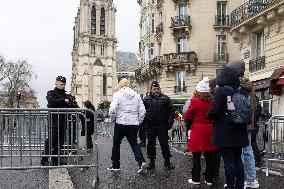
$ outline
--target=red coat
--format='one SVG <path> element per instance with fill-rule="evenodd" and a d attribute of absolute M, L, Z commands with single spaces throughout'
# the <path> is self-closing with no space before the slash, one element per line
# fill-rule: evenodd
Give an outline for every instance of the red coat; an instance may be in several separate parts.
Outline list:
<path fill-rule="evenodd" d="M 213 126 L 213 122 L 208 119 L 206 115 L 206 114 L 211 106 L 212 105 L 212 101 L 204 101 L 199 98 L 195 97 L 191 99 L 190 104 L 187 111 L 186 111 L 184 119 L 186 121 L 190 120 L 192 123 L 192 127 L 190 135 L 190 139 L 188 145 L 188 151 L 192 152 L 196 152 L 211 151 L 216 150 L 216 147 L 212 146 L 211 143 L 212 134 Z"/>

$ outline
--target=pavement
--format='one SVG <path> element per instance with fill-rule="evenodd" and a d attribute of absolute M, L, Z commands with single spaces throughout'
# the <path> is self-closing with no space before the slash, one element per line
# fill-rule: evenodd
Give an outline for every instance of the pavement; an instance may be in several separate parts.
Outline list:
<path fill-rule="evenodd" d="M 126 140 L 123 140 L 121 147 L 121 171 L 116 173 L 108 171 L 106 168 L 111 165 L 110 156 L 111 158 L 112 139 L 107 137 L 100 136 L 98 139 L 99 155 L 99 183 L 96 188 L 101 189 L 143 189 L 147 188 L 154 189 L 175 189 L 194 188 L 205 189 L 209 188 L 222 189 L 225 182 L 223 166 L 221 164 L 220 176 L 215 186 L 209 187 L 204 184 L 204 179 L 203 174 L 201 174 L 203 183 L 199 186 L 192 186 L 187 181 L 191 176 L 190 172 L 192 167 L 191 156 L 182 154 L 182 148 L 177 148 L 177 150 L 172 149 L 172 162 L 177 168 L 171 171 L 164 169 L 160 147 L 157 147 L 157 151 L 156 170 L 142 175 L 137 173 L 138 165 L 135 160 L 130 147 Z M 90 189 L 94 178 L 94 168 L 85 169 L 71 168 L 66 169 L 42 170 L 22 170 L 12 171 L 0 170 L 0 189 L 54 189 Z M 284 183 L 284 178 L 283 176 L 271 174 L 266 178 L 265 173 L 260 170 L 257 174 L 261 189 L 283 189 Z M 87 157 L 85 161 L 93 161 L 93 154 Z M 146 148 L 142 148 L 143 154 L 146 159 Z M 204 160 L 202 160 L 202 166 L 204 169 Z"/>

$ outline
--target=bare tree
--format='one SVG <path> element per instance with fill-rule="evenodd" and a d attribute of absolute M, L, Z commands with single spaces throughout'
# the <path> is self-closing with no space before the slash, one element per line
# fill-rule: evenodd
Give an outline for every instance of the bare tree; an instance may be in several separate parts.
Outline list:
<path fill-rule="evenodd" d="M 24 60 L 20 60 L 17 62 L 6 62 L 4 65 L 4 79 L 0 80 L 0 86 L 3 92 L 2 93 L 2 98 L 4 99 L 4 103 L 5 107 L 7 107 L 11 108 L 15 107 L 16 97 L 17 93 L 23 91 L 29 91 L 33 92 L 33 91 L 30 86 L 30 82 L 33 77 L 35 75 L 31 68 L 32 68 L 30 64 L 29 64 Z"/>
<path fill-rule="evenodd" d="M 4 58 L 0 55 L 0 83 L 5 77 L 5 66 L 6 66 Z"/>

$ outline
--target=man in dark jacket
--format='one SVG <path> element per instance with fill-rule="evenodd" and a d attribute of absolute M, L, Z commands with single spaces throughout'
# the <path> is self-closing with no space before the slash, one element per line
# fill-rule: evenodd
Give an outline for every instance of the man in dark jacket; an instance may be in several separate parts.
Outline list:
<path fill-rule="evenodd" d="M 244 76 L 245 68 L 245 62 L 241 60 L 238 60 L 231 62 L 225 66 L 233 69 L 237 71 L 239 77 L 241 89 L 245 94 L 250 97 L 252 107 L 253 111 L 252 118 L 252 123 L 247 125 L 248 137 L 249 141 L 249 145 L 243 148 L 242 151 L 242 156 L 244 165 L 245 177 L 245 186 L 248 188 L 259 188 L 259 184 L 256 178 L 256 174 L 255 159 L 253 152 L 253 150 L 251 144 L 251 135 L 252 133 L 255 129 L 255 113 L 257 109 L 257 101 L 255 93 L 254 88 L 251 82 L 248 78 Z"/>
<path fill-rule="evenodd" d="M 227 103 L 227 96 L 232 96 L 238 88 L 240 83 L 237 72 L 233 69 L 229 68 L 224 68 L 221 72 L 217 79 L 217 84 L 218 86 L 215 90 L 212 106 L 208 113 L 208 118 L 214 120 L 213 135 L 212 141 L 213 145 L 218 147 L 221 156 L 224 161 L 225 175 L 227 184 L 226 189 L 244 189 L 244 170 L 242 161 L 241 157 L 242 151 L 242 147 L 247 146 L 248 144 L 246 125 L 235 125 L 231 123 L 227 115 L 228 114 Z"/>
<path fill-rule="evenodd" d="M 49 117 L 51 121 L 51 125 L 49 125 L 49 133 L 48 138 L 45 142 L 45 148 L 43 154 L 46 155 L 52 154 L 53 155 L 58 155 L 63 147 L 64 139 L 64 135 L 65 129 L 67 122 L 67 116 L 63 114 L 54 113 L 54 115 L 51 111 Z M 66 82 L 66 78 L 61 76 L 56 77 L 56 81 L 54 90 L 51 90 L 47 92 L 47 94 L 46 98 L 48 103 L 47 106 L 49 108 L 69 108 L 70 100 L 67 95 L 65 89 Z M 49 165 L 48 157 L 43 157 L 40 163 L 44 166 Z M 58 165 L 58 163 L 62 163 L 63 162 L 58 162 L 58 158 L 53 156 L 52 161 L 52 165 Z M 59 150 L 58 148 L 59 145 Z"/>
<path fill-rule="evenodd" d="M 162 93 L 158 81 L 153 81 L 151 85 L 151 92 L 146 95 L 143 101 L 146 109 L 146 115 L 144 120 L 144 124 L 146 127 L 148 143 L 147 146 L 147 154 L 150 162 L 147 168 L 149 170 L 155 169 L 156 147 L 155 149 L 156 143 L 156 138 L 158 137 L 164 159 L 165 159 L 164 166 L 168 169 L 173 169 L 175 168 L 170 161 L 171 156 L 168 143 L 168 131 L 171 127 L 173 123 L 174 119 L 174 110 L 173 106 L 169 97 Z"/>

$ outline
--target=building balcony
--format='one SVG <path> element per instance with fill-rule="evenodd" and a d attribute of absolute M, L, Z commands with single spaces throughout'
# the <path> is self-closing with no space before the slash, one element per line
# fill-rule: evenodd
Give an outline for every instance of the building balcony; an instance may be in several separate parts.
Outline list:
<path fill-rule="evenodd" d="M 216 15 L 215 18 L 215 22 L 214 27 L 217 28 L 222 28 L 226 27 L 229 28 L 230 26 L 230 22 L 229 15 Z"/>
<path fill-rule="evenodd" d="M 229 62 L 229 54 L 227 53 L 216 53 L 215 51 L 214 56 L 214 62 L 217 63 L 224 63 L 225 64 Z"/>
<path fill-rule="evenodd" d="M 186 92 L 184 93 L 188 92 L 186 90 L 186 86 L 180 87 L 182 86 L 174 86 L 174 93 Z"/>
<path fill-rule="evenodd" d="M 162 34 L 164 30 L 163 27 L 163 22 L 162 22 L 159 24 L 158 25 L 156 28 L 156 36 L 158 36 Z"/>
<path fill-rule="evenodd" d="M 162 56 L 156 56 L 156 57 L 149 61 L 149 67 L 150 69 L 154 69 L 158 68 L 158 70 L 161 66 L 162 65 L 161 60 L 162 62 Z"/>
<path fill-rule="evenodd" d="M 250 60 L 249 63 L 249 70 L 250 72 L 254 72 L 265 68 L 265 56 L 261 56 L 263 57 L 260 57 L 255 60 Z"/>
<path fill-rule="evenodd" d="M 187 71 L 191 71 L 191 72 L 195 73 L 197 67 L 198 61 L 198 59 L 196 53 L 193 51 L 189 52 L 173 53 L 163 55 L 164 56 L 163 63 L 161 64 L 165 65 L 166 71 L 169 72 L 175 71 L 177 69 L 183 69 Z"/>
<path fill-rule="evenodd" d="M 235 27 L 236 26 L 241 24 L 247 20 L 265 11 L 274 5 L 275 5 L 279 3 L 284 0 L 251 0 L 249 1 L 232 11 L 231 16 L 231 26 Z"/>
<path fill-rule="evenodd" d="M 176 5 L 185 4 L 189 2 L 189 0 L 172 0 L 175 4 Z"/>
<path fill-rule="evenodd" d="M 189 34 L 189 30 L 191 29 L 190 20 L 190 16 L 174 16 L 176 17 L 171 17 L 171 27 L 169 27 L 173 30 L 173 34 L 176 36 L 180 36 L 181 34 L 185 35 Z"/>

